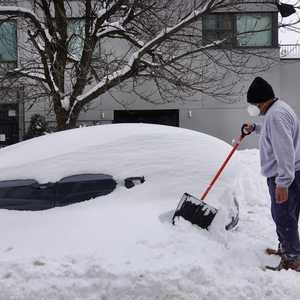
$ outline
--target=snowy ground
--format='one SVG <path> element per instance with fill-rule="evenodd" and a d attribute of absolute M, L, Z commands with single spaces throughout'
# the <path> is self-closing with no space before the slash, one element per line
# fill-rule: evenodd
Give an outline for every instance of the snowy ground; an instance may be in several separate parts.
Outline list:
<path fill-rule="evenodd" d="M 174 299 L 178 300 L 261 299 L 299 299 L 299 273 L 291 271 L 272 272 L 263 270 L 264 264 L 277 264 L 279 259 L 263 254 L 266 247 L 276 247 L 277 242 L 269 210 L 270 205 L 265 179 L 259 175 L 258 150 L 245 150 L 237 152 L 219 181 L 206 200 L 221 210 L 207 232 L 182 219 L 173 227 L 168 219 L 176 207 L 183 192 L 189 192 L 196 196 L 204 189 L 229 151 L 231 146 L 215 138 L 196 132 L 162 126 L 142 125 L 107 125 L 79 129 L 65 133 L 54 134 L 0 150 L 0 180 L 15 178 L 35 178 L 42 182 L 56 180 L 76 172 L 101 172 L 113 175 L 119 181 L 128 176 L 145 175 L 146 182 L 129 190 L 120 184 L 112 194 L 74 205 L 40 212 L 20 212 L 0 210 L 0 225 L 2 229 L 0 248 L 0 300 L 60 300 L 93 300 Z M 234 192 L 240 203 L 240 219 L 239 226 L 235 231 L 225 232 L 226 209 L 230 204 Z"/>

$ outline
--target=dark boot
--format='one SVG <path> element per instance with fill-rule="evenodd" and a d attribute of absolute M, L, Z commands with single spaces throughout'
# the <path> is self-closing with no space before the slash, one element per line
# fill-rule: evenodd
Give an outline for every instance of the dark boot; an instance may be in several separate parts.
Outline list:
<path fill-rule="evenodd" d="M 282 258 L 280 262 L 279 267 L 280 269 L 284 269 L 286 270 L 291 269 L 295 271 L 300 272 L 300 259 L 289 260 Z"/>

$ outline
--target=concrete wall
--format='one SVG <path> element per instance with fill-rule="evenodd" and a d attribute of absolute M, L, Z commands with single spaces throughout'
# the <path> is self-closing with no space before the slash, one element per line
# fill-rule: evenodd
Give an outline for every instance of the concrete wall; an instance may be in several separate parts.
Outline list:
<path fill-rule="evenodd" d="M 180 127 L 199 131 L 219 138 L 231 144 L 234 139 L 239 136 L 241 125 L 246 122 L 259 121 L 250 117 L 247 112 L 247 108 L 246 93 L 249 86 L 255 76 L 259 75 L 265 78 L 273 87 L 276 94 L 280 96 L 280 73 L 281 65 L 278 58 L 271 68 L 264 73 L 256 74 L 252 74 L 238 84 L 235 88 L 237 96 L 234 103 L 230 104 L 215 100 L 204 95 L 199 95 L 194 97 L 189 101 L 156 105 L 145 102 L 132 94 L 124 94 L 120 93 L 114 95 L 119 99 L 121 99 L 122 105 L 114 100 L 110 95 L 104 95 L 91 104 L 90 109 L 86 112 L 81 113 L 80 118 L 81 122 L 92 120 L 96 120 L 104 124 L 113 122 L 113 114 L 114 110 L 126 109 L 130 110 L 161 109 L 179 109 L 179 113 Z M 241 149 L 246 148 L 252 148 L 257 147 L 258 138 L 254 135 L 246 138 L 240 147 Z M 279 58 L 279 49 L 270 49 L 269 55 L 275 57 Z"/>
<path fill-rule="evenodd" d="M 256 75 L 252 75 L 238 87 L 241 89 L 240 100 L 233 104 L 225 104 L 199 95 L 199 101 L 193 101 L 180 104 L 176 103 L 164 105 L 153 105 L 144 102 L 135 96 L 123 95 L 127 100 L 127 109 L 179 109 L 180 115 L 180 125 L 181 127 L 200 131 L 219 138 L 231 143 L 233 139 L 239 135 L 241 124 L 245 122 L 259 122 L 259 118 L 253 118 L 248 115 L 247 110 L 246 94 L 247 88 Z M 285 101 L 292 106 L 300 119 L 300 88 L 298 84 L 300 76 L 300 59 L 288 59 L 278 61 L 272 68 L 264 73 L 258 74 L 266 79 L 272 86 L 277 97 Z M 111 123 L 113 119 L 113 109 L 124 109 L 124 107 L 115 102 L 113 98 L 109 97 L 108 95 L 104 95 L 91 105 L 91 110 L 81 114 L 80 121 L 89 120 L 99 120 L 100 123 Z M 241 149 L 257 147 L 257 137 L 253 135 L 246 138 L 241 146 Z"/>
<path fill-rule="evenodd" d="M 282 59 L 280 65 L 280 98 L 285 101 L 293 107 L 297 114 L 300 119 L 300 84 L 299 86 L 300 80 L 300 59 Z"/>

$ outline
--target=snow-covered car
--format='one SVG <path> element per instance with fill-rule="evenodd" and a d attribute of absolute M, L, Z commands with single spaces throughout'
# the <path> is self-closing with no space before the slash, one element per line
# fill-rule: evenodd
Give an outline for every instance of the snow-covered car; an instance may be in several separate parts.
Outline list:
<path fill-rule="evenodd" d="M 209 139 L 213 138 L 192 131 L 165 126 L 159 126 L 140 124 L 120 124 L 83 128 L 44 136 L 23 142 L 1 150 L 0 161 L 1 168 L 0 183 L 0 208 L 27 210 L 41 210 L 74 203 L 109 194 L 114 190 L 118 184 L 131 189 L 136 183 L 144 183 L 146 176 L 150 183 L 155 181 L 165 173 L 169 173 L 169 177 L 162 182 L 165 187 L 169 186 L 172 181 L 172 177 L 182 181 L 178 187 L 172 187 L 172 190 L 178 190 L 175 200 L 187 189 L 194 191 L 189 187 L 197 183 L 200 193 L 200 178 L 196 179 L 206 168 L 203 163 L 204 158 L 201 154 L 202 148 L 206 148 L 206 143 L 195 143 L 199 135 Z M 212 165 L 220 159 L 216 156 L 207 160 Z M 197 151 L 198 158 L 190 156 Z M 226 143 L 221 143 L 223 147 L 227 147 Z M 188 176 L 191 182 L 185 182 Z M 154 182 L 153 189 L 158 188 Z"/>
<path fill-rule="evenodd" d="M 0 225 L 1 231 L 0 300 L 14 299 L 23 300 L 40 299 L 55 300 L 60 299 L 69 300 L 80 299 L 139 300 L 246 299 L 285 299 L 290 300 L 299 298 L 299 274 L 293 271 L 269 272 L 262 269 L 266 264 L 277 265 L 280 258 L 267 256 L 264 251 L 266 247 L 276 247 L 278 242 L 270 212 L 270 202 L 265 178 L 260 175 L 259 157 L 257 149 L 237 151 L 208 195 L 205 201 L 219 210 L 208 230 L 203 230 L 180 217 L 173 227 L 171 218 L 183 194 L 187 192 L 199 198 L 233 147 L 219 139 L 199 132 L 173 127 L 145 124 L 115 124 L 81 128 L 47 135 L 0 149 L 0 181 L 21 180 L 35 180 L 41 185 L 77 174 L 106 174 L 112 177 L 117 184 L 111 193 L 70 205 L 39 211 L 21 211 L 0 209 Z M 235 231 L 225 231 L 227 211 L 231 207 L 233 194 L 240 204 L 240 222 Z M 124 179 L 132 176 L 145 176 L 145 182 L 126 189 Z"/>

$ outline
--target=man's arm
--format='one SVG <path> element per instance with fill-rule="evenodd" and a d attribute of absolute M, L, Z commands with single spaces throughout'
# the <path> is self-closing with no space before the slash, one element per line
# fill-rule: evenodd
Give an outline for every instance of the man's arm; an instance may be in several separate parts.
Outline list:
<path fill-rule="evenodd" d="M 276 189 L 276 199 L 278 203 L 282 203 L 288 200 L 288 188 L 292 183 L 294 179 L 295 173 L 295 153 L 293 141 L 292 130 L 293 125 L 291 120 L 285 113 L 280 113 L 275 115 L 270 119 L 269 126 L 271 142 L 273 150 L 277 164 Z"/>

